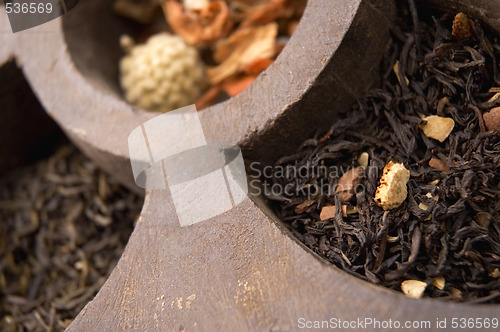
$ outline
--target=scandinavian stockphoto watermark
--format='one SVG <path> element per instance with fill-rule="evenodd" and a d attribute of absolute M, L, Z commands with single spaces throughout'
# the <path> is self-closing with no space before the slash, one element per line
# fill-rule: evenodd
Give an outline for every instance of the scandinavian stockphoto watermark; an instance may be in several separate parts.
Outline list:
<path fill-rule="evenodd" d="M 495 317 L 494 318 L 484 317 L 459 317 L 437 318 L 429 320 L 407 320 L 403 321 L 390 319 L 378 319 L 373 317 L 357 318 L 346 320 L 335 317 L 325 320 L 310 320 L 302 318 L 297 319 L 297 325 L 298 329 L 315 330 L 327 330 L 331 329 L 354 330 L 429 330 L 463 330 L 486 329 L 498 329 L 499 325 L 499 319 Z"/>
<path fill-rule="evenodd" d="M 319 197 L 332 197 L 337 194 L 348 193 L 353 194 L 367 191 L 366 184 L 360 180 L 360 179 L 369 174 L 374 178 L 378 178 L 380 169 L 375 166 L 371 166 L 361 167 L 357 164 L 349 165 L 333 165 L 315 164 L 311 161 L 308 161 L 304 164 L 298 165 L 290 164 L 269 166 L 256 162 L 249 163 L 249 173 L 248 177 L 250 192 L 253 195 L 258 196 L 262 195 L 269 198 L 280 200 L 290 200 L 291 197 L 300 197 L 304 200 L 309 200 Z M 359 181 L 354 181 L 354 177 L 349 180 L 349 174 L 358 174 L 360 178 Z"/>
<path fill-rule="evenodd" d="M 325 195 L 331 197 L 339 193 L 354 193 L 367 190 L 362 183 L 342 182 L 342 176 L 357 166 L 313 165 L 308 163 L 304 165 L 269 166 L 256 162 L 250 162 L 248 178 L 240 147 L 222 143 L 207 142 L 203 130 L 196 107 L 191 105 L 158 116 L 146 122 L 132 131 L 128 138 L 129 152 L 134 178 L 138 186 L 145 189 L 169 189 L 181 226 L 186 226 L 207 220 L 230 210 L 241 202 L 248 196 L 249 188 L 252 196 L 262 196 L 274 199 L 290 200 L 291 197 L 301 197 L 308 200 Z M 378 172 L 378 168 L 369 166 L 363 169 L 363 173 Z"/>
<path fill-rule="evenodd" d="M 147 189 L 169 189 L 171 194 L 178 218 L 181 226 L 186 226 L 201 222 L 228 211 L 243 201 L 246 197 L 248 192 L 245 168 L 240 148 L 229 144 L 207 142 L 201 124 L 196 107 L 191 105 L 158 116 L 146 122 L 132 131 L 128 138 L 129 152 L 134 178 L 139 187 Z"/>

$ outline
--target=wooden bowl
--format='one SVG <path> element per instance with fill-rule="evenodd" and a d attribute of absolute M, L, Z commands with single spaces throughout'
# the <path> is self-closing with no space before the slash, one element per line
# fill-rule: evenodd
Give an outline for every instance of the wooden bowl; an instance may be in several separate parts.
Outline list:
<path fill-rule="evenodd" d="M 500 307 L 447 303 L 430 299 L 415 300 L 393 291 L 360 280 L 325 262 L 292 237 L 260 197 L 249 198 L 235 208 L 215 218 L 187 227 L 180 228 L 171 198 L 167 191 L 148 191 L 141 217 L 122 257 L 111 276 L 94 300 L 86 306 L 70 327 L 68 331 L 105 330 L 228 330 L 243 331 L 266 330 L 277 331 L 296 330 L 308 321 L 353 321 L 369 319 L 384 324 L 396 321 L 430 322 L 431 329 L 437 329 L 437 322 L 446 318 L 449 328 L 453 318 L 495 318 Z M 200 116 L 207 141 L 239 144 L 245 158 L 267 164 L 271 163 L 278 157 L 294 151 L 300 142 L 334 119 L 376 81 L 379 63 L 389 36 L 388 32 L 394 17 L 394 2 L 390 0 L 310 0 L 297 30 L 277 60 L 241 95 L 201 112 Z M 111 12 L 111 0 L 84 0 L 60 21 L 55 21 L 53 34 L 24 34 L 17 36 L 16 53 L 24 66 L 25 74 L 50 114 L 78 146 L 102 167 L 130 186 L 134 187 L 128 159 L 127 136 L 134 128 L 156 115 L 133 108 L 121 99 L 117 83 L 118 36 L 129 28 Z M 482 18 L 494 31 L 500 32 L 500 10 L 493 0 L 481 0 L 470 4 L 460 0 L 449 0 L 440 3 L 446 7 Z"/>

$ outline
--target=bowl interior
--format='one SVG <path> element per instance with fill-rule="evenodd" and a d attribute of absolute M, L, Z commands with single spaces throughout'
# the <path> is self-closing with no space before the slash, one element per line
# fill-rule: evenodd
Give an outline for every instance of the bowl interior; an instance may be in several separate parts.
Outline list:
<path fill-rule="evenodd" d="M 31 89 L 22 72 L 15 60 L 11 60 L 0 67 L 0 107 L 0 129 L 1 133 L 0 140 L 0 174 L 13 170 L 18 167 L 35 161 L 45 156 L 53 151 L 54 147 L 63 138 L 63 134 L 57 125 L 47 114 Z"/>
<path fill-rule="evenodd" d="M 114 0 L 102 0 L 100 1 L 82 1 L 64 16 L 62 20 L 64 36 L 68 51 L 77 69 L 94 85 L 118 97 L 122 95 L 119 83 L 119 60 L 124 55 L 119 43 L 121 34 L 127 34 L 135 38 L 141 30 L 141 25 L 130 20 L 118 16 L 113 10 Z"/>

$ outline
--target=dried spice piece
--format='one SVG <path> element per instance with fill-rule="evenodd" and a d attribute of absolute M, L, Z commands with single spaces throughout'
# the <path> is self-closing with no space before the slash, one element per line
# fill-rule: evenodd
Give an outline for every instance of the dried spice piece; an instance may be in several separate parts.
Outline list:
<path fill-rule="evenodd" d="M 420 202 L 418 206 L 421 210 L 426 211 L 428 211 L 430 207 L 429 203 L 421 202 Z M 430 193 L 428 193 L 424 196 L 431 199 L 432 199 L 436 202 L 440 201 L 439 200 L 439 196 L 435 196 L 435 197 Z M 432 216 L 430 215 L 424 219 L 427 221 L 432 219 Z"/>
<path fill-rule="evenodd" d="M 436 287 L 437 289 L 442 290 L 444 289 L 446 282 L 444 277 L 435 277 L 433 281 L 432 285 Z"/>
<path fill-rule="evenodd" d="M 362 167 L 357 167 L 346 172 L 339 180 L 337 184 L 336 191 L 340 198 L 341 202 L 347 202 L 351 200 L 354 196 L 356 187 L 360 184 L 364 174 L 364 171 Z"/>
<path fill-rule="evenodd" d="M 488 112 L 483 114 L 483 117 L 486 128 L 491 131 L 500 131 L 500 107 L 497 107 L 492 109 Z"/>
<path fill-rule="evenodd" d="M 406 280 L 401 284 L 401 288 L 404 294 L 410 297 L 415 298 L 417 299 L 422 297 L 427 287 L 427 283 L 417 280 Z"/>
<path fill-rule="evenodd" d="M 422 203 L 419 203 L 418 207 L 423 210 L 426 211 L 429 209 L 429 205 L 425 203 L 421 202 Z"/>
<path fill-rule="evenodd" d="M 149 38 L 146 44 L 133 46 L 127 55 L 120 62 L 121 78 L 121 84 L 125 92 L 126 100 L 137 107 L 157 112 L 166 112 L 194 103 L 204 90 L 206 86 L 204 68 L 196 50 L 192 47 L 185 44 L 179 36 L 170 35 L 166 33 L 160 33 Z"/>
<path fill-rule="evenodd" d="M 433 116 L 427 116 L 422 119 L 427 123 L 420 125 L 420 127 L 426 136 L 437 140 L 443 143 L 453 130 L 455 123 L 453 119 L 449 118 L 432 115 Z"/>
<path fill-rule="evenodd" d="M 216 50 L 214 54 L 214 59 L 221 64 L 213 68 L 209 68 L 207 72 L 209 79 L 212 84 L 217 84 L 243 71 L 245 67 L 257 60 L 262 59 L 270 59 L 274 57 L 276 53 L 276 39 L 278 30 L 278 26 L 275 22 L 264 26 L 247 28 L 238 30 L 227 39 L 219 41 L 216 46 Z"/>
<path fill-rule="evenodd" d="M 467 16 L 463 13 L 458 13 L 455 17 L 453 22 L 451 36 L 456 39 L 459 40 L 467 39 L 472 37 L 473 33 L 473 28 L 471 22 Z"/>
<path fill-rule="evenodd" d="M 307 208 L 308 208 L 316 202 L 313 200 L 307 200 L 298 205 L 297 206 L 295 209 L 295 213 L 300 214 L 304 213 Z"/>
<path fill-rule="evenodd" d="M 452 296 L 458 299 L 462 299 L 463 298 L 462 293 L 463 292 L 458 289 L 454 287 L 452 287 L 451 289 L 450 287 L 450 292 L 451 296 Z"/>
<path fill-rule="evenodd" d="M 397 78 L 400 85 L 402 85 L 402 82 L 403 80 L 400 75 L 400 69 L 399 71 L 400 66 L 399 65 L 399 60 L 398 62 L 397 60 L 393 66 L 393 70 Z M 404 82 L 407 87 L 410 83 L 407 77 L 405 75 L 404 78 Z"/>
<path fill-rule="evenodd" d="M 436 158 L 431 158 L 429 161 L 429 166 L 435 169 L 440 170 L 444 172 L 448 172 L 449 170 L 449 168 L 447 164 L 441 160 Z"/>
<path fill-rule="evenodd" d="M 331 129 L 327 131 L 318 141 L 319 143 L 323 143 L 327 141 L 331 136 L 333 133 L 333 129 Z"/>
<path fill-rule="evenodd" d="M 407 196 L 407 190 L 406 186 L 410 177 L 410 173 L 403 164 L 390 161 L 384 168 L 382 177 L 378 188 L 375 195 L 375 202 L 385 210 L 390 210 L 398 207 L 403 203 Z"/>
<path fill-rule="evenodd" d="M 439 179 L 435 179 L 435 180 L 429 182 L 428 185 L 435 186 L 438 184 L 439 184 L 440 180 Z"/>
<path fill-rule="evenodd" d="M 368 153 L 364 152 L 362 153 L 361 153 L 357 160 L 358 163 L 360 167 L 364 168 L 368 167 L 369 155 Z"/>
<path fill-rule="evenodd" d="M 207 7 L 186 13 L 181 3 L 174 0 L 163 0 L 163 9 L 168 22 L 174 32 L 183 38 L 185 42 L 191 45 L 208 45 L 229 34 L 233 24 L 229 16 L 229 10 L 225 1 L 217 1 L 211 2 Z"/>
<path fill-rule="evenodd" d="M 320 220 L 324 220 L 331 219 L 335 218 L 336 210 L 336 206 L 324 206 L 321 210 L 320 216 Z"/>

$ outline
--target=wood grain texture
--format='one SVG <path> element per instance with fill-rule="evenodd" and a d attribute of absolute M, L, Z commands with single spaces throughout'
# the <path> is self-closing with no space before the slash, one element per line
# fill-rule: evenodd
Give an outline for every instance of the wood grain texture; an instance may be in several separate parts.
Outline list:
<path fill-rule="evenodd" d="M 236 208 L 220 216 L 182 229 L 178 223 L 171 200 L 166 191 L 147 192 L 143 212 L 122 258 L 107 282 L 93 301 L 87 305 L 68 330 L 73 331 L 103 330 L 112 331 L 132 330 L 151 331 L 271 331 L 297 331 L 297 322 L 300 317 L 312 320 L 328 320 L 332 317 L 348 320 L 367 317 L 379 320 L 429 320 L 434 323 L 436 318 L 469 317 L 497 317 L 498 306 L 478 306 L 455 304 L 428 299 L 415 300 L 398 293 L 367 283 L 345 273 L 332 265 L 323 263 L 293 239 L 271 219 L 257 203 L 248 199 Z"/>

